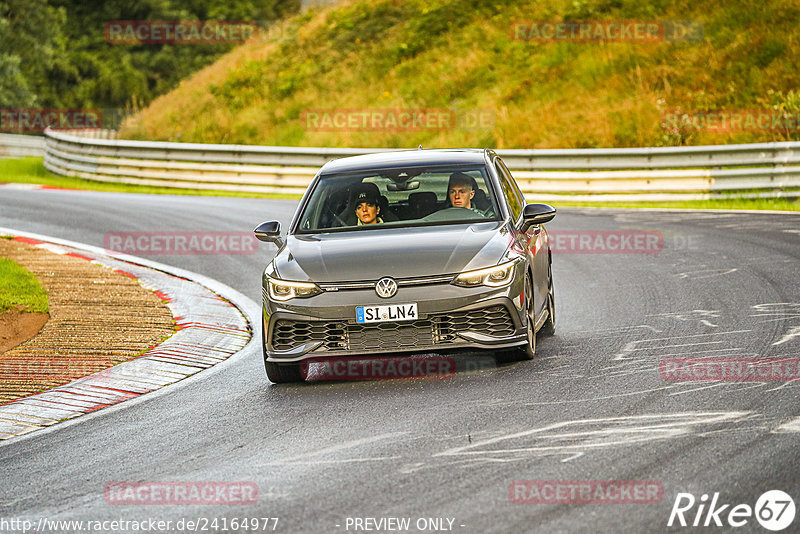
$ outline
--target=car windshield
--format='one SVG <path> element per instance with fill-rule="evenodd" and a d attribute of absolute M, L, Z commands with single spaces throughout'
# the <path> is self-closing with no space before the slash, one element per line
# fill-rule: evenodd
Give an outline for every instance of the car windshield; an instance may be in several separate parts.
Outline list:
<path fill-rule="evenodd" d="M 378 228 L 482 222 L 499 219 L 499 211 L 494 192 L 487 177 L 485 166 L 449 166 L 397 168 L 347 174 L 321 175 L 299 220 L 296 233 L 314 233 L 322 231 L 366 230 Z"/>

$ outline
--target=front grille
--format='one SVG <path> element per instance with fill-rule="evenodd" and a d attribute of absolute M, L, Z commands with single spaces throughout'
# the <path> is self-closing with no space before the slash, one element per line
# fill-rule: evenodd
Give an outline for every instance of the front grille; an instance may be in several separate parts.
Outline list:
<path fill-rule="evenodd" d="M 428 347 L 434 344 L 434 339 L 432 333 L 432 322 L 428 319 L 402 323 L 385 323 L 348 325 L 348 331 L 350 346 L 350 350 L 364 351 L 389 350 L 400 347 L 409 348 L 417 348 Z"/>
<path fill-rule="evenodd" d="M 271 343 L 274 350 L 288 350 L 308 342 L 320 341 L 323 343 L 315 351 L 361 351 L 365 352 L 390 350 L 396 348 L 424 348 L 459 343 L 458 333 L 468 331 L 496 337 L 511 336 L 514 332 L 514 323 L 508 311 L 504 306 L 497 305 L 488 308 L 444 314 L 434 314 L 425 319 L 410 322 L 363 324 L 349 324 L 344 321 L 298 321 L 279 319 L 274 325 L 271 336 Z"/>

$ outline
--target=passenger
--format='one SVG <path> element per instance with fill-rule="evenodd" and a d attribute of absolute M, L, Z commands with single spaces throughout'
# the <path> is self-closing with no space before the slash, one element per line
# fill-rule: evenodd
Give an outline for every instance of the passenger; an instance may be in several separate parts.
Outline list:
<path fill-rule="evenodd" d="M 379 216 L 381 211 L 379 198 L 372 189 L 365 189 L 358 192 L 354 202 L 355 210 L 358 220 L 357 225 L 375 224 L 384 222 Z"/>

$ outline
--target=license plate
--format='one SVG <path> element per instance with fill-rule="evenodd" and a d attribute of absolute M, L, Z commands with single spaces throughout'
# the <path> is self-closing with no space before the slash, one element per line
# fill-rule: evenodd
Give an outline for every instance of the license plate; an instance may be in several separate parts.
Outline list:
<path fill-rule="evenodd" d="M 409 304 L 398 304 L 378 306 L 360 306 L 356 307 L 356 316 L 357 324 L 396 321 L 403 321 L 416 320 L 418 317 L 416 302 Z"/>

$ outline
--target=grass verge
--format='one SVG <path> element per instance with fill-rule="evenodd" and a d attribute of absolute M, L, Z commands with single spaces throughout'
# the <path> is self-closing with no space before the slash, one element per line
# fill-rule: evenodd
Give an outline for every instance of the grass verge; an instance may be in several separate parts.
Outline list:
<path fill-rule="evenodd" d="M 255 193 L 209 190 L 202 190 L 162 187 L 106 182 L 101 182 L 57 175 L 50 172 L 44 167 L 42 157 L 24 157 L 26 158 L 0 159 L 0 182 L 36 184 L 62 188 L 97 191 L 131 193 L 209 196 L 244 197 L 259 198 L 282 198 L 299 199 L 300 195 L 294 195 L 270 193 Z"/>
<path fill-rule="evenodd" d="M 0 258 L 0 312 L 12 309 L 18 309 L 25 312 L 49 313 L 49 303 L 47 294 L 43 287 L 34 275 L 11 260 L 6 258 Z"/>

